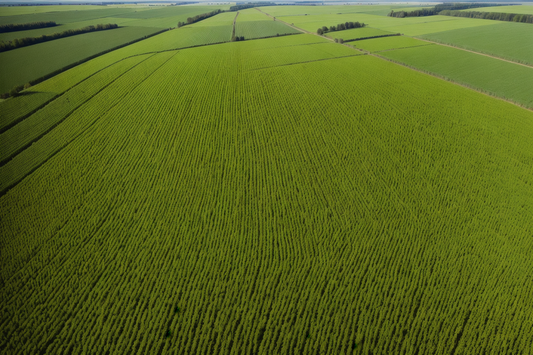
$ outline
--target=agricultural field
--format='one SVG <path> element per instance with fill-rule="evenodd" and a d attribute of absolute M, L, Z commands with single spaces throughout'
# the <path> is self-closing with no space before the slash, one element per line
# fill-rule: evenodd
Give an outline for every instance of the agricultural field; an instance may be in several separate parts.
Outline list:
<path fill-rule="evenodd" d="M 533 65 L 533 27 L 527 23 L 520 23 L 485 20 L 479 20 L 492 23 L 492 25 L 465 29 L 459 29 L 422 35 L 420 37 L 429 40 L 452 45 L 482 53 L 490 54 L 499 57 L 522 63 Z"/>
<path fill-rule="evenodd" d="M 124 27 L 111 30 L 87 33 L 37 44 L 0 53 L 0 65 L 2 69 L 0 73 L 0 93 L 7 92 L 16 85 L 22 85 L 91 56 L 114 48 L 121 45 L 155 33 L 158 29 L 142 27 Z M 42 58 L 36 62 L 35 58 Z"/>
<path fill-rule="evenodd" d="M 510 100 L 533 109 L 533 69 L 512 63 L 450 47 L 435 45 L 426 46 L 383 52 L 379 54 L 385 57 L 425 71 L 433 73 L 453 81 L 470 86 L 493 95 Z"/>
<path fill-rule="evenodd" d="M 424 46 L 433 45 L 425 41 L 418 40 L 410 37 L 402 36 L 393 36 L 389 37 L 362 40 L 352 44 L 363 50 L 371 52 L 378 52 L 404 48 Z"/>
<path fill-rule="evenodd" d="M 504 13 L 525 14 L 533 14 L 533 6 L 529 4 L 527 5 L 523 5 L 503 6 L 485 7 L 472 9 L 462 10 L 460 11 L 467 11 L 490 12 Z"/>
<path fill-rule="evenodd" d="M 219 9 L 228 9 L 229 5 L 212 6 L 119 7 L 95 6 L 84 7 L 70 6 L 63 11 L 57 11 L 55 6 L 43 6 L 38 12 L 29 7 L 25 10 L 10 11 L 16 7 L 0 7 L 0 25 L 28 23 L 42 21 L 55 21 L 59 26 L 21 31 L 0 33 L 0 41 L 12 41 L 18 38 L 37 37 L 98 24 L 117 24 L 121 28 L 94 33 L 88 33 L 14 49 L 0 54 L 0 65 L 3 69 L 0 73 L 0 94 L 7 92 L 16 86 L 20 86 L 98 54 L 146 37 L 169 28 L 175 28 L 179 22 L 186 22 L 189 17 Z M 231 28 L 227 36 L 223 34 L 223 28 L 215 29 L 190 31 L 185 34 L 186 38 L 175 40 L 169 46 L 173 49 L 199 44 L 224 42 L 231 39 Z M 33 63 L 36 57 L 42 58 L 39 62 Z M 51 12 L 43 12 L 45 8 L 50 8 Z"/>
<path fill-rule="evenodd" d="M 173 29 L 91 59 L 0 102 L 0 354 L 328 354 L 361 355 L 392 354 L 529 354 L 533 327 L 533 219 L 533 109 L 532 67 L 405 36 L 385 37 L 342 44 L 312 33 L 230 42 L 236 12 L 225 12 L 192 24 Z M 264 6 L 281 20 L 317 17 L 298 26 L 372 20 L 376 26 L 330 33 L 387 33 L 403 19 L 377 15 L 391 6 Z M 253 9 L 240 11 L 236 22 L 286 26 Z M 405 26 L 425 26 L 414 33 L 443 28 L 437 15 L 406 20 Z M 472 19 L 454 18 L 463 28 L 473 25 Z M 165 20 L 165 10 L 157 7 L 154 14 Z M 357 9 L 376 13 L 336 13 Z M 309 9 L 314 15 L 294 16 Z M 470 29 L 491 28 L 484 24 Z"/>
<path fill-rule="evenodd" d="M 394 33 L 386 31 L 369 27 L 360 27 L 362 28 L 357 28 L 339 31 L 336 31 L 324 33 L 324 36 L 331 38 L 341 38 L 345 41 L 357 40 L 358 39 L 378 36 L 391 35 Z"/>
<path fill-rule="evenodd" d="M 276 6 L 260 7 L 261 10 L 277 17 L 296 16 L 332 15 L 341 14 L 346 14 L 363 13 L 386 16 L 392 10 L 396 11 L 401 10 L 407 11 L 407 9 L 414 10 L 421 8 L 416 6 L 410 7 L 403 5 L 386 5 L 382 6 L 370 5 L 342 5 L 338 6 L 332 5 L 334 6 Z"/>
<path fill-rule="evenodd" d="M 26 15 L 33 14 L 50 12 L 69 11 L 78 11 L 100 9 L 104 7 L 97 5 L 49 5 L 47 6 L 11 6 L 13 7 L 4 6 L 0 7 L 0 16 Z"/>
<path fill-rule="evenodd" d="M 238 37 L 242 36 L 246 39 L 262 38 L 282 35 L 291 34 L 299 34 L 301 32 L 281 22 L 277 21 L 266 15 L 254 9 L 248 9 L 243 11 L 240 11 L 237 17 L 235 28 L 235 33 Z"/>

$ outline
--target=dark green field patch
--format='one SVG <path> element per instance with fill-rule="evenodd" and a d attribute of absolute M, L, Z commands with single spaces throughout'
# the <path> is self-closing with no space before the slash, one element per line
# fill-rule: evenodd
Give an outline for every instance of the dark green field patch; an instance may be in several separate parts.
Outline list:
<path fill-rule="evenodd" d="M 134 13 L 136 9 L 128 8 L 103 8 L 103 9 L 76 11 L 71 11 L 51 12 L 34 14 L 7 16 L 0 16 L 0 25 L 11 24 L 19 24 L 44 21 L 54 21 L 59 24 L 77 22 L 103 18 L 108 17 L 115 16 L 115 17 L 121 14 Z"/>
<path fill-rule="evenodd" d="M 74 63 L 89 57 L 151 34 L 157 32 L 159 29 L 140 27 L 125 27 L 112 30 L 84 34 L 51 41 L 0 53 L 0 65 L 2 69 L 0 73 L 0 92 L 6 92 L 17 85 L 22 85 Z"/>

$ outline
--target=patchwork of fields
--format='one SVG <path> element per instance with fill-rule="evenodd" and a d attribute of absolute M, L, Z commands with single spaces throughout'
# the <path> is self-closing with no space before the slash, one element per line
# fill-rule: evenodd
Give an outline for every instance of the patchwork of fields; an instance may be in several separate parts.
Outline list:
<path fill-rule="evenodd" d="M 493 23 L 493 25 L 473 28 L 452 30 L 422 35 L 421 38 L 452 45 L 482 53 L 490 54 L 499 57 L 526 64 L 533 65 L 533 30 L 531 24 L 484 20 L 479 20 Z"/>
<path fill-rule="evenodd" d="M 261 9 L 282 20 L 313 32 L 319 27 L 349 21 L 369 22 L 369 27 L 327 33 L 330 37 L 308 34 L 275 37 L 294 29 L 253 9 L 239 11 L 235 31 L 247 40 L 230 43 L 236 12 L 227 12 L 146 39 L 92 59 L 29 88 L 0 104 L 0 354 L 28 353 L 147 354 L 528 354 L 533 326 L 533 240 L 533 111 L 475 91 L 479 90 L 533 108 L 533 68 L 405 36 L 384 37 L 337 44 L 331 38 L 360 38 L 398 32 L 445 36 L 439 16 L 402 19 L 383 16 L 392 6 L 274 6 Z M 137 21 L 180 16 L 188 5 L 154 9 L 114 8 L 113 17 Z M 493 33 L 493 21 L 452 18 L 449 28 L 480 33 Z M 491 46 L 502 53 L 525 53 L 507 51 L 502 39 Z M 503 33 L 520 34 L 518 27 L 502 26 Z M 5 17 L 30 16 L 17 9 Z M 481 46 L 482 35 L 467 38 Z M 27 47 L 38 57 L 39 44 Z M 60 49 L 61 40 L 48 42 Z"/>
<path fill-rule="evenodd" d="M 18 38 L 37 37 L 93 25 L 110 23 L 120 25 L 119 29 L 84 34 L 65 38 L 0 53 L 0 94 L 9 92 L 13 88 L 33 81 L 91 57 L 118 47 L 144 38 L 166 29 L 176 27 L 179 22 L 186 22 L 189 17 L 219 9 L 227 9 L 230 5 L 218 6 L 169 6 L 152 8 L 147 6 L 139 7 L 77 6 L 69 7 L 64 11 L 57 11 L 57 6 L 40 6 L 43 10 L 34 12 L 30 6 L 25 10 L 12 11 L 12 8 L 0 7 L 0 25 L 13 24 L 20 24 L 43 21 L 55 21 L 59 26 L 22 31 L 0 33 L 0 41 L 12 41 Z M 194 45 L 198 43 L 211 43 L 228 41 L 231 37 L 231 28 L 228 35 L 224 36 L 220 29 L 198 30 L 193 33 L 189 32 L 171 46 L 172 49 Z M 48 8 L 52 11 L 44 11 Z M 39 61 L 34 60 L 38 57 Z"/>

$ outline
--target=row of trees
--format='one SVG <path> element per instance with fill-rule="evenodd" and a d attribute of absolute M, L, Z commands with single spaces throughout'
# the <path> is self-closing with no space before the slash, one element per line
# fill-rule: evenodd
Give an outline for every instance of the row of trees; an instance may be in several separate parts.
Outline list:
<path fill-rule="evenodd" d="M 393 10 L 386 16 L 399 18 L 410 17 L 431 16 L 434 15 L 443 15 L 439 12 L 447 10 L 462 10 L 466 9 L 493 6 L 501 6 L 501 4 L 496 4 L 482 3 L 478 4 L 474 3 L 452 3 L 450 4 L 441 4 L 437 5 L 432 8 L 420 9 L 407 12 L 408 11 L 402 11 L 394 12 Z"/>
<path fill-rule="evenodd" d="M 232 42 L 237 41 L 244 41 L 245 39 L 245 37 L 243 36 L 235 36 L 233 33 L 231 40 Z"/>
<path fill-rule="evenodd" d="M 0 33 L 4 33 L 11 32 L 28 30 L 42 28 L 58 26 L 57 25 L 55 21 L 39 21 L 41 22 L 36 22 L 21 24 L 12 24 L 0 25 Z"/>
<path fill-rule="evenodd" d="M 28 37 L 17 39 L 10 41 L 0 41 L 0 52 L 8 51 L 9 50 L 27 46 L 44 42 L 57 39 L 90 32 L 118 28 L 118 24 L 99 24 L 95 26 L 88 26 L 80 29 L 76 29 L 68 30 L 58 33 L 54 33 L 49 35 L 42 35 L 38 37 Z"/>
<path fill-rule="evenodd" d="M 326 25 L 322 27 L 317 30 L 317 34 L 321 35 L 328 32 L 339 31 L 348 29 L 365 27 L 366 25 L 367 24 L 356 22 L 345 22 L 347 23 L 343 23 L 336 25 L 338 26 L 330 26 L 329 29 Z"/>
<path fill-rule="evenodd" d="M 178 27 L 181 27 L 186 24 L 191 24 L 205 19 L 213 16 L 222 12 L 222 10 L 218 9 L 207 13 L 205 13 L 197 15 L 196 16 L 187 18 L 187 23 L 181 22 L 178 23 Z"/>
<path fill-rule="evenodd" d="M 455 11 L 445 10 L 441 12 L 438 15 L 461 17 L 475 18 L 482 19 L 488 19 L 495 20 L 516 22 L 527 23 L 533 23 L 533 15 L 523 14 L 504 13 L 488 12 L 466 11 Z"/>
<path fill-rule="evenodd" d="M 257 7 L 270 6 L 275 5 L 274 3 L 266 2 L 255 2 L 253 3 L 241 4 L 239 5 L 231 6 L 229 10 L 230 12 L 242 10 L 250 8 Z"/>
<path fill-rule="evenodd" d="M 393 10 L 387 15 L 390 17 L 395 17 L 399 18 L 410 17 L 429 16 L 437 14 L 434 9 L 420 9 L 422 10 L 417 10 L 409 12 L 403 11 L 394 12 Z"/>

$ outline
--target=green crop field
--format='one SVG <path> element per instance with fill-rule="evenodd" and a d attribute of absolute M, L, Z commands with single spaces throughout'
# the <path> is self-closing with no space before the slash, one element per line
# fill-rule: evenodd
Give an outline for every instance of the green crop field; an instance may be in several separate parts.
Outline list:
<path fill-rule="evenodd" d="M 109 31 L 73 36 L 0 53 L 0 65 L 4 68 L 0 73 L 0 94 L 7 92 L 15 86 L 22 85 L 87 58 L 153 34 L 164 29 L 173 28 L 180 22 L 186 22 L 189 17 L 219 9 L 228 9 L 229 5 L 215 6 L 165 6 L 151 7 L 147 6 L 127 7 L 94 6 L 84 7 L 68 6 L 62 11 L 53 6 L 42 6 L 42 10 L 34 11 L 32 6 L 24 10 L 11 11 L 12 7 L 6 8 L 0 7 L 0 25 L 27 23 L 42 21 L 55 21 L 59 26 L 22 31 L 0 33 L 0 41 L 12 41 L 18 38 L 33 37 L 94 25 L 110 23 L 125 27 Z M 219 28 L 189 30 L 193 27 L 220 26 L 228 24 L 232 27 L 233 13 L 226 13 L 215 16 L 221 19 L 219 24 L 211 18 L 187 27 L 187 32 L 180 32 L 184 37 L 171 36 L 170 41 L 162 46 L 168 49 L 182 48 L 195 45 L 224 42 L 231 40 L 231 29 Z M 37 54 L 41 60 L 37 63 L 32 63 Z"/>
<path fill-rule="evenodd" d="M 238 37 L 243 36 L 247 39 L 270 37 L 278 35 L 291 34 L 299 34 L 301 32 L 283 23 L 276 21 L 264 14 L 254 9 L 249 9 L 247 10 L 241 11 L 237 17 L 235 28 L 235 33 Z"/>
<path fill-rule="evenodd" d="M 236 12 L 226 12 L 174 29 L 93 58 L 0 102 L 0 354 L 307 354 L 372 355 L 384 354 L 529 355 L 533 324 L 533 144 L 533 68 L 401 35 L 341 44 L 313 33 L 230 42 Z M 491 34 L 493 21 L 456 18 L 442 22 L 440 16 L 401 19 L 379 15 L 392 6 L 277 6 L 261 8 L 314 33 L 319 26 L 351 21 L 374 23 L 365 28 L 334 32 L 330 35 L 362 33 L 385 34 L 403 26 L 413 33 L 436 33 L 446 26 Z M 5 68 L 17 68 L 25 75 L 41 62 L 47 63 L 54 48 L 58 59 L 74 55 L 78 36 L 71 42 L 51 41 L 52 47 L 29 46 L 0 54 L 0 84 L 11 75 Z M 133 5 L 109 9 L 155 12 L 149 17 L 123 17 L 118 12 L 108 17 L 129 21 L 166 21 L 186 11 L 178 6 L 142 8 Z M 252 9 L 240 11 L 237 22 L 257 25 L 247 31 L 258 36 L 280 23 Z M 7 17 L 40 15 L 29 5 Z M 7 60 L 2 55 L 30 48 L 30 54 Z M 503 40 L 492 45 L 505 53 Z M 355 8 L 376 14 L 350 13 Z M 103 33 L 137 29 L 129 26 Z M 298 10 L 313 13 L 296 17 Z M 104 36 L 99 45 L 110 45 Z"/>
<path fill-rule="evenodd" d="M 88 33 L 59 39 L 16 49 L 0 53 L 0 65 L 2 69 L 0 73 L 0 92 L 6 92 L 16 85 L 21 85 L 62 68 L 70 64 L 129 42 L 157 32 L 159 29 L 140 27 L 125 27 L 111 30 Z M 39 61 L 34 60 L 38 57 Z"/>
<path fill-rule="evenodd" d="M 379 54 L 386 57 L 425 71 L 431 72 L 457 82 L 471 86 L 496 96 L 511 100 L 525 106 L 533 108 L 533 68 L 515 64 L 449 47 L 434 45 L 383 52 Z"/>
<path fill-rule="evenodd" d="M 5 6 L 0 7 L 0 16 L 26 15 L 31 14 L 51 12 L 68 11 L 77 11 L 90 10 L 101 9 L 105 7 L 98 5 L 48 5 L 46 6 L 15 6 L 11 7 Z"/>
<path fill-rule="evenodd" d="M 402 36 L 392 36 L 390 37 L 385 37 L 372 39 L 362 40 L 351 44 L 370 52 L 376 52 L 385 51 L 393 49 L 424 46 L 433 45 L 425 41 L 418 40 L 413 38 Z"/>
<path fill-rule="evenodd" d="M 523 63 L 533 64 L 533 27 L 531 24 L 506 22 L 486 20 L 478 20 L 492 23 L 493 25 L 474 28 L 452 30 L 424 35 L 419 37 L 446 44 L 449 44 L 478 52 L 485 53 Z"/>
<path fill-rule="evenodd" d="M 363 38 L 378 36 L 393 34 L 392 32 L 385 31 L 378 29 L 367 27 L 360 27 L 362 28 L 351 29 L 339 31 L 327 32 L 323 35 L 330 38 L 341 38 L 345 41 L 348 41 Z M 314 30 L 316 31 L 318 28 Z"/>
<path fill-rule="evenodd" d="M 485 7 L 462 10 L 463 11 L 467 11 L 490 12 L 504 13 L 525 14 L 533 14 L 533 6 L 529 4 L 527 5 L 523 5 L 503 6 Z"/>

